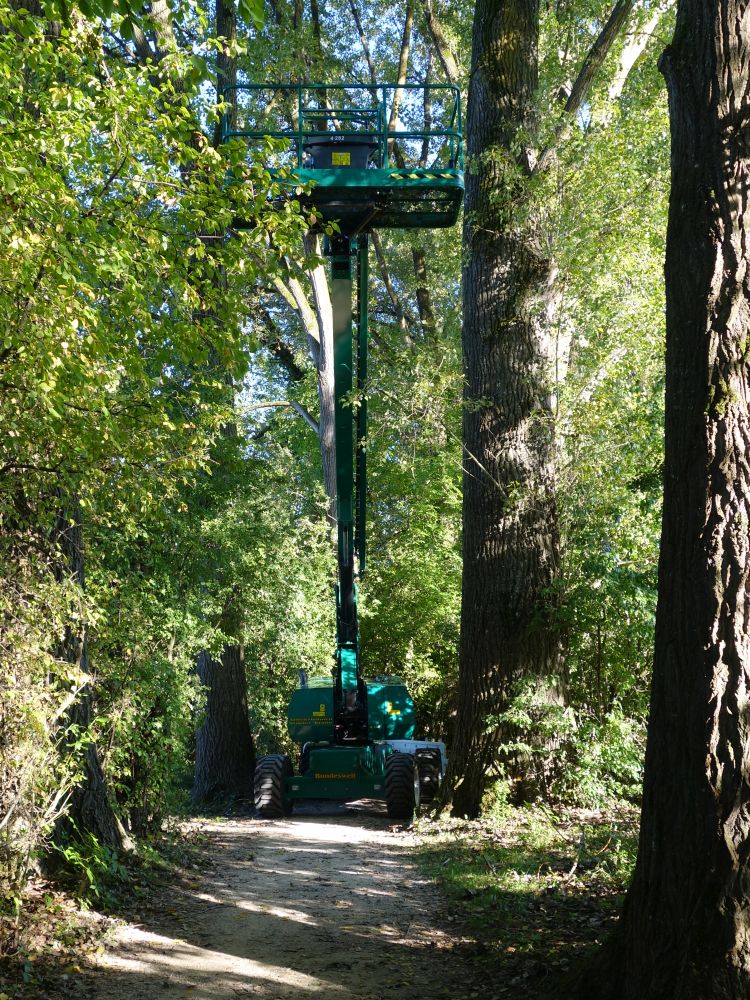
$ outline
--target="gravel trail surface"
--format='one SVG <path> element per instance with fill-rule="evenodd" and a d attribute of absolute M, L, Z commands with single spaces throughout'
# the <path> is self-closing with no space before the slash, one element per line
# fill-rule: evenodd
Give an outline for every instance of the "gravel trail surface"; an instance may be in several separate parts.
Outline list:
<path fill-rule="evenodd" d="M 465 1000 L 485 994 L 472 980 L 472 964 L 452 935 L 439 889 L 421 873 L 413 858 L 415 835 L 391 827 L 387 818 L 375 810 L 356 812 L 335 806 L 326 814 L 310 806 L 281 821 L 236 819 L 207 824 L 200 867 L 183 875 L 161 902 L 152 899 L 141 920 L 119 926 L 89 979 L 95 998 L 139 1000 L 218 1000 L 241 997 L 275 1000 Z"/>

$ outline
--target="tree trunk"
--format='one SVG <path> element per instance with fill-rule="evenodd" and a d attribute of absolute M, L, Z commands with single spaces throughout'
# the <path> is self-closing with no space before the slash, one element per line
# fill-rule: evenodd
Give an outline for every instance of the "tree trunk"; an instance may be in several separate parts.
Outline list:
<path fill-rule="evenodd" d="M 550 303 L 554 297 L 553 270 L 544 253 L 533 210 L 532 175 L 545 169 L 582 106 L 609 51 L 630 17 L 635 0 L 617 0 L 583 61 L 552 143 L 537 157 L 530 145 L 535 128 L 533 99 L 538 79 L 539 0 L 481 0 L 475 11 L 467 125 L 467 174 L 464 233 L 468 261 L 464 273 L 464 367 L 465 371 L 463 549 L 464 556 L 457 734 L 443 800 L 452 803 L 454 814 L 478 814 L 487 769 L 492 766 L 502 740 L 514 735 L 500 719 L 521 681 L 529 681 L 539 706 L 562 703 L 562 643 L 555 617 L 555 584 L 559 575 L 559 545 L 554 479 L 554 420 L 550 379 Z"/>
<path fill-rule="evenodd" d="M 606 978 L 619 986 L 611 993 L 625 1000 L 723 1000 L 750 997 L 750 925 L 748 921 L 750 838 L 749 716 L 750 682 L 750 375 L 747 361 L 750 332 L 750 279 L 748 275 L 748 144 L 743 132 L 750 117 L 750 25 L 746 3 L 735 0 L 680 0 L 675 37 L 659 63 L 668 84 L 672 141 L 672 177 L 666 257 L 667 312 L 665 482 L 654 666 L 639 854 Z M 581 995 L 599 998 L 606 994 L 593 983 Z"/>
<path fill-rule="evenodd" d="M 245 798 L 251 796 L 255 761 L 254 747 L 248 717 L 243 646 L 232 645 L 224 648 L 220 661 L 213 658 L 205 651 L 199 654 L 197 665 L 198 677 L 208 690 L 204 722 L 196 734 L 196 761 L 192 799 L 194 804 L 217 803 L 229 797 Z"/>
<path fill-rule="evenodd" d="M 312 288 L 315 311 L 308 320 L 307 335 L 311 350 L 311 356 L 317 370 L 319 409 L 319 442 L 321 454 L 324 486 L 329 503 L 329 521 L 336 523 L 336 478 L 335 423 L 334 360 L 333 335 L 333 311 L 325 264 L 321 263 L 310 269 L 308 273 Z M 305 249 L 308 254 L 322 255 L 319 237 L 309 234 L 305 241 Z"/>
<path fill-rule="evenodd" d="M 88 682 L 64 719 L 64 725 L 70 736 L 65 739 L 67 753 L 80 754 L 78 765 L 82 773 L 82 780 L 73 790 L 68 809 L 57 825 L 54 838 L 58 841 L 68 838 L 72 824 L 75 829 L 74 836 L 92 834 L 100 844 L 119 850 L 132 848 L 131 844 L 121 824 L 113 812 L 95 744 L 87 742 L 83 748 L 77 751 L 76 743 L 91 724 L 91 690 Z M 60 578 L 70 577 L 82 590 L 85 585 L 82 524 L 80 508 L 76 500 L 65 504 L 58 512 L 53 539 L 60 552 Z M 67 662 L 77 665 L 82 674 L 86 676 L 90 674 L 87 642 L 84 630 L 67 628 L 61 644 L 60 655 Z"/>
<path fill-rule="evenodd" d="M 216 804 L 230 797 L 245 798 L 252 794 L 254 763 L 254 746 L 248 718 L 247 687 L 244 665 L 244 647 L 237 643 L 226 645 L 218 661 L 205 650 L 198 654 L 196 671 L 207 692 L 204 721 L 196 735 L 195 763 L 192 801 L 194 805 Z M 223 89 L 237 84 L 237 60 L 230 50 L 237 37 L 236 9 L 233 0 L 217 0 L 215 13 L 217 37 L 224 39 L 229 47 L 220 49 L 217 61 L 217 99 L 221 100 Z M 229 118 L 232 122 L 236 114 L 236 94 L 230 92 L 227 97 Z M 221 428 L 224 438 L 237 438 L 237 424 L 231 423 Z M 237 635 L 238 623 L 225 621 L 223 631 L 231 635 Z M 233 391 L 231 378 L 225 377 L 229 392 Z M 216 129 L 215 142 L 220 140 L 220 129 Z"/>
<path fill-rule="evenodd" d="M 538 5 L 527 0 L 480 0 L 475 11 L 471 81 L 467 110 L 468 160 L 464 237 L 468 255 L 464 275 L 464 432 L 463 578 L 457 734 L 447 784 L 455 814 L 478 814 L 487 766 L 494 760 L 500 738 L 497 714 L 503 710 L 520 677 L 554 678 L 559 666 L 559 639 L 550 615 L 553 601 L 548 592 L 558 573 L 558 538 L 554 491 L 554 438 L 548 379 L 543 293 L 548 279 L 548 264 L 536 244 L 526 212 L 529 163 L 516 152 L 519 140 L 533 125 L 532 102 L 537 80 Z"/>

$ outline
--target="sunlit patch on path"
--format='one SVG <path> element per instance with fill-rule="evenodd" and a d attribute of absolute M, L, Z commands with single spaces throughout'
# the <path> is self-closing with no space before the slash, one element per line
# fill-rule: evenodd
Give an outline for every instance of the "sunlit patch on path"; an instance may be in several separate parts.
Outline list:
<path fill-rule="evenodd" d="M 450 952 L 451 938 L 439 928 L 442 900 L 431 882 L 422 875 L 410 856 L 412 836 L 391 831 L 384 815 L 308 814 L 301 814 L 284 821 L 233 820 L 209 825 L 202 876 L 176 886 L 168 905 L 147 907 L 141 923 L 124 925 L 100 960 L 92 979 L 98 998 L 123 996 L 133 1000 L 185 998 L 216 1000 L 246 996 L 278 1000 L 316 998 L 372 1000 L 426 997 L 435 1000 L 471 996 L 467 972 Z"/>

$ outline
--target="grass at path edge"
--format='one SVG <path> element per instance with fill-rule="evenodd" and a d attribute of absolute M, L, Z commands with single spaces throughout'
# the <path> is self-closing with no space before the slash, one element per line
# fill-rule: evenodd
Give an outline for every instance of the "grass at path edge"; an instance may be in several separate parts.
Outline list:
<path fill-rule="evenodd" d="M 614 927 L 635 860 L 639 812 L 628 804 L 606 811 L 552 809 L 542 806 L 507 808 L 497 816 L 473 821 L 454 819 L 419 819 L 417 826 L 420 838 L 417 856 L 424 871 L 439 883 L 448 900 L 446 919 L 464 942 L 460 946 L 468 957 L 486 967 L 487 1000 L 536 998 L 569 973 L 593 948 L 601 944 Z"/>

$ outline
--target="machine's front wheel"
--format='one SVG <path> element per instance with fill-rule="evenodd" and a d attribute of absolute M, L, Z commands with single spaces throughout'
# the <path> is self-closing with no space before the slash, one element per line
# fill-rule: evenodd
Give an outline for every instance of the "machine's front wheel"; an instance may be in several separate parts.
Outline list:
<path fill-rule="evenodd" d="M 420 801 L 419 776 L 416 766 L 414 757 L 410 754 L 395 752 L 387 757 L 385 764 L 385 789 L 388 818 L 410 822 L 419 807 Z"/>
<path fill-rule="evenodd" d="M 292 803 L 286 794 L 286 779 L 292 776 L 293 771 L 290 759 L 287 755 L 273 754 L 262 757 L 258 760 L 254 775 L 254 800 L 257 811 L 265 818 L 279 818 L 290 814 L 292 810 Z"/>

